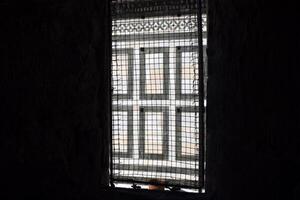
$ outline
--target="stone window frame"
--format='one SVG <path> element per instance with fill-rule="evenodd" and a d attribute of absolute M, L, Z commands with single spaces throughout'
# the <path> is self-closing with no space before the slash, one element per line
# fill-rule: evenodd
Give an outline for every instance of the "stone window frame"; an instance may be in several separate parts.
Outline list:
<path fill-rule="evenodd" d="M 116 54 L 117 58 L 119 54 L 127 54 L 128 56 L 128 72 L 127 89 L 127 94 L 113 94 L 112 92 L 112 100 L 118 100 L 122 99 L 131 100 L 133 99 L 133 91 L 134 67 L 134 49 L 132 48 L 126 48 L 124 49 L 118 49 L 112 50 L 112 54 Z M 113 87 L 113 84 L 112 85 Z"/>
<path fill-rule="evenodd" d="M 140 107 L 139 129 L 139 159 L 140 159 L 163 160 L 168 159 L 169 143 L 169 108 L 166 106 L 159 106 L 161 107 L 153 106 L 142 106 L 144 107 Z M 149 154 L 145 153 L 145 113 L 148 112 L 162 112 L 163 114 L 163 141 L 162 139 L 163 145 L 162 150 L 163 154 Z"/>
<path fill-rule="evenodd" d="M 134 130 L 133 123 L 133 107 L 131 106 L 126 106 L 114 105 L 112 108 L 112 114 L 113 116 L 113 112 L 127 112 L 127 152 L 114 152 L 113 155 L 117 157 L 130 158 L 133 156 L 133 128 Z"/>
<path fill-rule="evenodd" d="M 181 71 L 182 63 L 182 53 L 187 52 L 194 52 L 198 54 L 199 54 L 199 47 L 197 46 L 177 46 L 176 49 L 176 70 L 175 93 L 175 98 L 178 100 L 188 100 L 197 99 L 199 95 L 190 93 L 191 94 L 183 94 L 181 93 L 182 85 L 182 75 Z M 197 70 L 199 70 L 199 64 L 197 61 Z M 199 79 L 198 80 L 199 82 Z M 198 89 L 199 91 L 199 88 Z"/>
<path fill-rule="evenodd" d="M 176 110 L 175 120 L 176 124 L 175 125 L 176 145 L 176 160 L 183 161 L 199 161 L 199 156 L 198 154 L 194 155 L 182 155 L 182 144 L 181 140 L 182 136 L 182 130 L 181 132 L 182 123 L 181 116 L 182 118 L 182 113 L 199 113 L 199 107 L 197 106 L 186 106 L 182 107 L 177 107 Z M 198 143 L 200 146 L 200 136 L 199 139 Z M 198 133 L 199 135 L 201 134 L 199 129 Z M 199 126 L 198 128 L 200 128 Z M 200 149 L 199 150 L 200 152 Z"/>
<path fill-rule="evenodd" d="M 140 48 L 140 99 L 145 100 L 167 100 L 169 96 L 169 63 L 169 47 L 151 47 L 147 48 Z M 163 94 L 146 94 L 146 65 L 145 67 L 146 59 L 146 54 L 153 54 L 156 53 L 163 53 Z"/>

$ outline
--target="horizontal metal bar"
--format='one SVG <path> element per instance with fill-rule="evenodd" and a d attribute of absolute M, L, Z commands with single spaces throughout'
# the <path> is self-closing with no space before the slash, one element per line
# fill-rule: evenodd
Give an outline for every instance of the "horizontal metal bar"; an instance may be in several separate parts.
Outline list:
<path fill-rule="evenodd" d="M 198 175 L 198 170 L 194 169 L 186 168 L 174 167 L 162 166 L 148 165 L 150 166 L 144 165 L 136 165 L 128 164 L 130 165 L 122 164 L 114 164 L 114 169 L 121 170 L 126 170 L 139 171 L 158 172 L 177 173 L 184 174 L 191 175 L 189 174 Z"/>
<path fill-rule="evenodd" d="M 117 42 L 124 41 L 146 41 L 150 40 L 152 41 L 167 40 L 171 40 L 190 39 L 197 39 L 198 37 L 198 33 L 196 32 L 185 32 L 187 33 L 182 32 L 184 33 L 173 33 L 155 34 L 135 34 L 117 35 L 113 35 L 112 37 L 112 41 L 119 41 Z M 204 39 L 206 35 L 205 33 L 204 37 Z"/>

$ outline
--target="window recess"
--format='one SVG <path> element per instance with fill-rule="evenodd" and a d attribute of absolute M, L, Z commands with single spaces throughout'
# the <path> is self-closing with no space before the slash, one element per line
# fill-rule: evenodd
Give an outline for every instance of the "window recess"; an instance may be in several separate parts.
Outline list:
<path fill-rule="evenodd" d="M 206 42 L 206 21 L 205 6 L 203 2 L 200 10 L 200 0 L 113 0 L 111 4 L 112 22 L 112 53 L 111 78 L 112 96 L 111 100 L 112 108 L 112 119 L 110 169 L 111 185 L 130 183 L 135 189 L 140 185 L 149 185 L 153 184 L 162 185 L 170 190 L 187 188 L 202 191 L 205 187 L 205 108 L 204 103 L 206 99 L 206 58 L 205 54 Z"/>

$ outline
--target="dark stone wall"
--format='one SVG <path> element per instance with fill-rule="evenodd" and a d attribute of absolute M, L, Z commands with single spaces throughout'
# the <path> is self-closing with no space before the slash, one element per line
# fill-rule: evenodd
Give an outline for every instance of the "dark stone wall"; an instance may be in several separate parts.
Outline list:
<path fill-rule="evenodd" d="M 300 171 L 299 114 L 299 97 L 297 97 L 299 89 L 299 32 L 296 28 L 297 24 L 297 10 L 295 5 L 288 2 L 263 1 L 257 0 L 209 0 L 208 64 L 209 68 L 208 95 L 208 109 L 207 114 L 208 120 L 208 193 L 211 199 L 225 200 L 246 199 L 299 199 Z"/>
<path fill-rule="evenodd" d="M 109 24 L 107 1 L 61 0 L 62 1 L 46 0 L 42 1 L 28 1 L 20 3 L 13 1 L 0 2 L 0 22 L 1 34 L 0 45 L 1 49 L 0 70 L 0 109 L 1 113 L 0 138 L 0 195 L 12 197 L 17 196 L 67 197 L 94 196 L 99 189 L 108 184 L 108 172 L 109 94 L 109 57 L 110 53 Z"/>

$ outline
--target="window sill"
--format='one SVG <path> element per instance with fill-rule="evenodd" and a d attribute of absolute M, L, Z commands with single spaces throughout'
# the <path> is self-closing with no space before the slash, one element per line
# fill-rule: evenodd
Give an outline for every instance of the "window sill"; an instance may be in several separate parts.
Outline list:
<path fill-rule="evenodd" d="M 148 200 L 169 200 L 167 199 L 174 200 L 203 200 L 207 199 L 205 193 L 193 193 L 170 191 L 164 191 L 141 189 L 137 189 L 117 188 L 111 188 L 111 187 L 105 191 L 108 192 L 108 197 L 113 200 L 126 199 L 130 200 L 135 199 Z"/>

